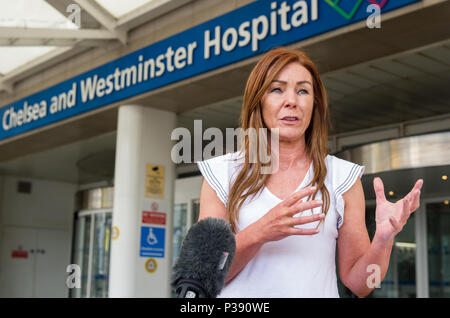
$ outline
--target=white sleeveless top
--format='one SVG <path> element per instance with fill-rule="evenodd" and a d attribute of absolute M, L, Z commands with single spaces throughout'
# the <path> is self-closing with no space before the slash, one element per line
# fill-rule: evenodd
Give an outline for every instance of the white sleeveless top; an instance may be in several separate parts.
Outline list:
<path fill-rule="evenodd" d="M 325 183 L 330 195 L 330 207 L 318 234 L 313 235 L 290 236 L 281 240 L 264 244 L 253 258 L 223 289 L 218 297 L 233 298 L 283 298 L 296 297 L 300 298 L 313 297 L 339 297 L 337 283 L 335 250 L 338 231 L 344 221 L 344 201 L 341 195 L 346 192 L 364 172 L 364 167 L 338 158 L 334 156 L 328 155 L 325 160 L 327 168 L 327 174 Z M 215 191 L 222 202 L 227 206 L 228 194 L 231 186 L 239 171 L 243 158 L 237 153 L 230 153 L 225 155 L 198 162 L 199 169 L 206 180 Z M 237 226 L 237 232 L 241 231 L 260 218 L 271 209 L 282 201 L 265 187 L 262 191 L 252 199 L 246 201 L 239 212 L 239 222 Z M 309 184 L 313 175 L 313 165 L 311 165 L 297 191 Z M 305 216 L 322 212 L 320 207 L 297 214 Z M 320 221 L 297 226 L 301 228 L 315 228 Z M 315 199 L 321 199 L 320 192 Z"/>

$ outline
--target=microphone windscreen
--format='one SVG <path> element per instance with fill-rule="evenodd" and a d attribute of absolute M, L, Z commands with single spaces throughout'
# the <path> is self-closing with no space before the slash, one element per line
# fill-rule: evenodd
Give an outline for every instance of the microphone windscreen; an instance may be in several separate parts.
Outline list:
<path fill-rule="evenodd" d="M 236 246 L 234 235 L 230 229 L 229 223 L 222 219 L 216 218 L 205 218 L 192 226 L 188 232 L 184 240 L 176 263 L 173 269 L 172 276 L 172 286 L 176 286 L 177 282 L 183 279 L 189 279 L 198 282 L 203 288 L 207 298 L 215 298 L 220 292 L 223 287 L 226 276 L 235 254 Z"/>

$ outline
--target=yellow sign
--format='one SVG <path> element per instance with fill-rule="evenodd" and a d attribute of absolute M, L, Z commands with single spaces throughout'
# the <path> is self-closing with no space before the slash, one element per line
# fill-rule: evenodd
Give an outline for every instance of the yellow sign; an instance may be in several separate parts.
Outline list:
<path fill-rule="evenodd" d="M 154 273 L 157 269 L 157 261 L 155 259 L 151 258 L 146 261 L 145 266 L 146 271 L 150 273 Z"/>
<path fill-rule="evenodd" d="M 117 226 L 113 226 L 112 232 L 112 236 L 111 234 L 113 240 L 114 240 L 118 239 L 120 232 L 118 227 Z"/>
<path fill-rule="evenodd" d="M 146 169 L 146 182 L 145 197 L 156 199 L 164 199 L 165 172 L 164 166 L 160 165 L 147 164 Z"/>

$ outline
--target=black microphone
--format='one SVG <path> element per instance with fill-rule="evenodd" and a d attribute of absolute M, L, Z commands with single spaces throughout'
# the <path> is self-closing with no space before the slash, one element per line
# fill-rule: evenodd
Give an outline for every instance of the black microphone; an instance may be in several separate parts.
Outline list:
<path fill-rule="evenodd" d="M 223 219 L 209 217 L 204 219 L 193 225 L 187 234 L 182 244 L 181 250 L 176 263 L 173 269 L 171 283 L 178 298 L 216 298 L 223 287 L 226 276 L 235 254 L 236 246 L 234 235 L 230 229 L 230 225 Z"/>

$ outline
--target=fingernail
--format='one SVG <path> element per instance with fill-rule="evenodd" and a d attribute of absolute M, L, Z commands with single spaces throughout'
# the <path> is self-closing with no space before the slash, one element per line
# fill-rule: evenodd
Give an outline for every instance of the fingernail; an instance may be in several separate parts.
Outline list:
<path fill-rule="evenodd" d="M 326 214 L 322 213 L 318 216 L 322 219 L 326 216 L 324 215 Z"/>

